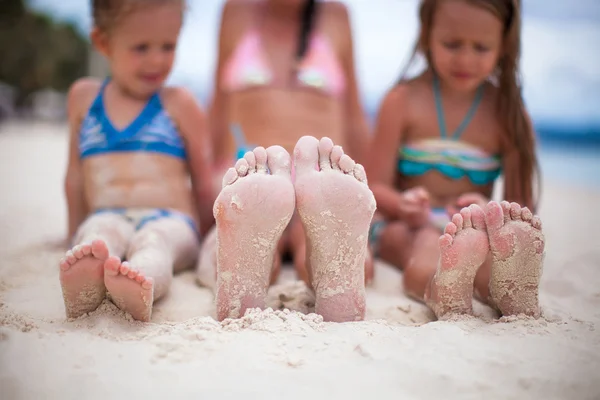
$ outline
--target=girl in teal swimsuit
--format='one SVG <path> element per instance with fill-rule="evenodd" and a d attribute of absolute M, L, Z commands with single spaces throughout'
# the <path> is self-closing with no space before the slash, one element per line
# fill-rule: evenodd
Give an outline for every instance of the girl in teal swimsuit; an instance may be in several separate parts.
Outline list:
<path fill-rule="evenodd" d="M 422 0 L 420 7 L 421 32 L 414 52 L 425 57 L 427 68 L 413 79 L 403 79 L 388 92 L 380 108 L 369 168 L 369 179 L 378 204 L 378 213 L 370 231 L 370 242 L 376 254 L 384 260 L 404 270 L 404 286 L 410 295 L 426 302 L 439 317 L 456 313 L 470 313 L 474 285 L 475 295 L 495 307 L 503 314 L 540 314 L 537 297 L 544 245 L 539 219 L 529 211 L 534 207 L 533 183 L 537 164 L 533 130 L 521 97 L 518 69 L 520 34 L 520 3 L 516 0 Z M 502 173 L 504 177 L 504 199 L 514 202 L 490 202 L 495 182 Z"/>

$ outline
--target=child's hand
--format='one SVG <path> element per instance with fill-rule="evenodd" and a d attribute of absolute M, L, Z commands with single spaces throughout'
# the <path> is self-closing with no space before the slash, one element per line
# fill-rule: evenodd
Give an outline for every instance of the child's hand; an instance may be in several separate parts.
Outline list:
<path fill-rule="evenodd" d="M 429 219 L 429 193 L 422 187 L 416 187 L 403 192 L 400 203 L 398 204 L 399 216 L 403 220 L 412 228 L 418 228 L 426 224 Z"/>
<path fill-rule="evenodd" d="M 475 204 L 482 208 L 483 208 L 489 203 L 489 199 L 479 193 L 471 192 L 459 196 L 454 205 L 447 206 L 447 211 L 451 216 L 459 212 L 462 208 L 470 206 L 471 204 Z"/>

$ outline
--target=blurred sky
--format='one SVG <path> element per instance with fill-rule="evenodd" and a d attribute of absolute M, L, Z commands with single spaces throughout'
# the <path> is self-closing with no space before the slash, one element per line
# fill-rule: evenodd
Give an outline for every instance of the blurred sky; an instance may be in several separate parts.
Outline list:
<path fill-rule="evenodd" d="M 523 44 L 522 67 L 525 101 L 535 121 L 561 122 L 600 125 L 600 0 L 524 0 Z M 355 56 L 359 82 L 366 109 L 375 110 L 386 90 L 397 80 L 412 47 L 417 33 L 417 0 L 344 0 L 350 9 L 355 41 Z M 217 44 L 217 31 L 223 0 L 188 0 L 189 9 L 179 45 L 177 58 L 170 83 L 186 85 L 204 100 L 211 91 Z M 76 22 L 84 33 L 88 33 L 91 24 L 89 0 L 29 0 L 33 8 L 49 12 L 59 18 Z"/>

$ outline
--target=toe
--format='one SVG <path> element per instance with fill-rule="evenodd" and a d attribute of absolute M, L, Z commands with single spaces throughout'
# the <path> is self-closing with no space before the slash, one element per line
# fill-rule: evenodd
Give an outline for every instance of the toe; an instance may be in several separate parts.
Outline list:
<path fill-rule="evenodd" d="M 281 146 L 271 146 L 266 150 L 267 154 L 267 162 L 269 170 L 272 175 L 279 175 L 290 176 L 291 172 L 291 162 L 289 153 Z"/>
<path fill-rule="evenodd" d="M 245 159 L 248 165 L 248 174 L 255 173 L 257 169 L 257 162 L 254 151 L 250 151 L 246 152 L 243 158 Z"/>
<path fill-rule="evenodd" d="M 319 153 L 319 165 L 321 170 L 331 169 L 332 167 L 331 155 L 334 145 L 331 139 L 327 137 L 323 137 L 319 142 L 319 147 L 318 145 Z"/>
<path fill-rule="evenodd" d="M 512 203 L 510 203 L 510 218 L 513 220 L 521 220 L 521 208 L 519 204 L 514 202 Z"/>
<path fill-rule="evenodd" d="M 337 145 L 335 145 L 332 150 L 331 153 L 331 165 L 333 169 L 339 170 L 340 168 L 339 163 L 341 158 L 344 154 L 344 152 L 341 146 Z"/>
<path fill-rule="evenodd" d="M 147 277 L 149 278 L 145 278 L 145 280 L 141 283 L 142 287 L 143 288 L 148 290 L 152 288 L 153 284 L 153 278 Z"/>
<path fill-rule="evenodd" d="M 355 165 L 356 165 L 355 161 L 350 157 L 348 155 L 344 154 L 340 159 L 340 163 L 339 161 L 340 168 L 344 173 L 349 174 L 353 173 Z"/>
<path fill-rule="evenodd" d="M 440 236 L 439 241 L 439 245 L 441 249 L 445 249 L 450 247 L 452 245 L 453 241 L 453 237 L 452 235 L 448 233 L 444 233 L 444 234 Z"/>
<path fill-rule="evenodd" d="M 468 207 L 470 208 L 472 225 L 475 229 L 480 230 L 486 230 L 485 215 L 482 209 L 477 205 L 473 204 Z"/>
<path fill-rule="evenodd" d="M 494 201 L 488 202 L 485 212 L 485 223 L 488 230 L 495 231 L 499 230 L 504 224 L 505 220 L 504 206 Z"/>
<path fill-rule="evenodd" d="M 101 260 L 105 260 L 107 259 L 109 255 L 108 253 L 108 249 L 105 242 L 102 240 L 97 239 L 92 242 L 91 247 L 92 253 L 94 257 Z"/>
<path fill-rule="evenodd" d="M 114 276 L 114 275 L 118 275 L 121 264 L 121 262 L 119 258 L 114 256 L 111 256 L 105 261 L 104 266 L 105 273 L 107 273 Z"/>
<path fill-rule="evenodd" d="M 445 227 L 444 232 L 446 234 L 448 234 L 454 236 L 457 232 L 458 231 L 457 226 L 454 222 L 448 222 Z"/>
<path fill-rule="evenodd" d="M 223 177 L 222 184 L 222 188 L 224 188 L 232 184 L 237 180 L 239 176 L 237 171 L 236 168 L 229 168 L 226 172 Z"/>
<path fill-rule="evenodd" d="M 293 154 L 296 176 L 299 177 L 305 174 L 314 172 L 315 168 L 319 163 L 319 150 L 318 152 L 319 141 L 315 138 L 311 136 L 304 136 L 299 139 L 294 149 L 294 156 Z"/>
<path fill-rule="evenodd" d="M 364 168 L 361 164 L 356 164 L 354 168 L 353 173 L 356 179 L 361 182 L 367 184 L 367 179 L 366 172 Z"/>
<path fill-rule="evenodd" d="M 464 223 L 462 215 L 459 213 L 457 213 L 453 215 L 451 220 L 454 225 L 456 226 L 457 230 L 457 232 L 461 231 L 463 227 L 463 223 Z"/>
<path fill-rule="evenodd" d="M 526 222 L 530 222 L 532 220 L 533 216 L 532 212 L 526 207 L 523 207 L 521 211 L 521 219 Z"/>
<path fill-rule="evenodd" d="M 253 153 L 255 157 L 256 161 L 256 171 L 259 173 L 266 173 L 267 171 L 267 153 L 264 147 L 258 147 L 254 149 Z"/>
<path fill-rule="evenodd" d="M 120 266 L 119 270 L 120 274 L 125 275 L 127 275 L 131 269 L 130 264 L 127 262 L 123 262 Z"/>
<path fill-rule="evenodd" d="M 236 161 L 235 168 L 237 172 L 239 177 L 243 177 L 247 175 L 249 168 L 248 164 L 245 158 L 241 158 Z"/>
<path fill-rule="evenodd" d="M 470 228 L 472 227 L 471 214 L 471 209 L 467 207 L 461 209 L 460 214 L 463 220 L 463 229 Z"/>
<path fill-rule="evenodd" d="M 510 221 L 510 211 L 511 207 L 509 202 L 505 201 L 502 201 L 500 204 L 501 208 L 503 212 L 503 219 L 505 223 L 509 221 Z"/>
<path fill-rule="evenodd" d="M 83 245 L 82 248 L 82 252 L 84 256 L 86 256 L 92 254 L 92 250 L 91 245 Z"/>
<path fill-rule="evenodd" d="M 59 265 L 61 270 L 63 271 L 67 271 L 70 267 L 70 265 L 65 258 L 64 258 L 60 260 Z"/>

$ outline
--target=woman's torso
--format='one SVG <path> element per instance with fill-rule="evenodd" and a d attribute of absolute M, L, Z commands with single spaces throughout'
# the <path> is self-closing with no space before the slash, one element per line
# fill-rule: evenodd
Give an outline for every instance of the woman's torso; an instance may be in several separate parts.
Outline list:
<path fill-rule="evenodd" d="M 403 190 L 419 186 L 426 188 L 431 196 L 431 207 L 443 207 L 454 204 L 459 196 L 466 193 L 477 192 L 489 198 L 492 193 L 494 182 L 500 172 L 501 161 L 500 157 L 501 147 L 502 131 L 497 119 L 495 104 L 495 88 L 486 83 L 481 93 L 481 101 L 473 109 L 472 117 L 458 138 L 452 140 L 451 136 L 464 120 L 474 102 L 467 101 L 442 103 L 447 137 L 442 138 L 431 78 L 425 75 L 407 83 L 411 99 L 408 112 L 408 130 L 403 133 L 398 155 L 396 185 L 398 189 Z"/>
<path fill-rule="evenodd" d="M 124 120 L 118 101 L 106 100 L 106 90 L 99 83 L 97 93 L 91 101 L 77 134 L 79 155 L 83 171 L 85 196 L 90 211 L 107 208 L 156 208 L 173 209 L 195 217 L 196 213 L 193 201 L 189 171 L 186 162 L 185 147 L 174 122 L 160 100 L 158 95 L 147 102 L 130 122 L 120 123 Z"/>
<path fill-rule="evenodd" d="M 307 50 L 297 69 L 294 68 L 300 28 L 289 23 L 289 28 L 273 25 L 272 17 L 265 14 L 265 2 L 236 2 L 237 12 L 231 13 L 232 23 L 240 28 L 226 39 L 231 50 L 226 59 L 220 85 L 226 96 L 228 121 L 227 148 L 231 154 L 235 154 L 236 146 L 230 126 L 235 124 L 240 127 L 248 144 L 267 146 L 278 144 L 290 152 L 299 138 L 304 135 L 312 135 L 317 137 L 328 136 L 335 142 L 344 145 L 344 90 L 345 78 L 340 57 L 343 40 L 336 32 L 335 14 L 328 11 L 331 5 L 324 3 L 319 5 L 314 22 L 314 28 L 308 38 Z"/>

